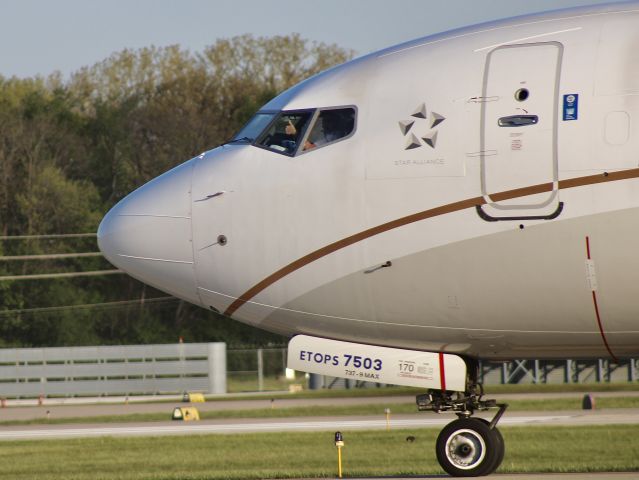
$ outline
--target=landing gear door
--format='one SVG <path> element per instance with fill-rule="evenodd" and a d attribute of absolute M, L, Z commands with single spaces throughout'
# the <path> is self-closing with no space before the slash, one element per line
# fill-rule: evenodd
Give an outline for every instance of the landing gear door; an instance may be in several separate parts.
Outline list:
<path fill-rule="evenodd" d="M 488 53 L 485 66 L 480 126 L 481 164 L 481 190 L 486 203 L 478 212 L 486 220 L 550 219 L 560 215 L 561 207 L 558 196 L 558 173 L 557 140 L 559 97 L 559 86 L 563 47 L 559 42 L 499 46 Z"/>

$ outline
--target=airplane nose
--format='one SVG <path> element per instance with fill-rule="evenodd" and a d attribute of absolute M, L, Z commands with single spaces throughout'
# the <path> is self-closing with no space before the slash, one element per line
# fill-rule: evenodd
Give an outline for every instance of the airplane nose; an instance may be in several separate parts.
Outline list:
<path fill-rule="evenodd" d="M 126 197 L 110 210 L 103 219 L 97 233 L 99 248 L 110 262 L 133 277 L 170 294 L 194 303 L 200 303 L 197 293 L 193 257 L 191 215 L 191 185 L 193 168 L 196 158 L 173 169 L 144 185 Z"/>

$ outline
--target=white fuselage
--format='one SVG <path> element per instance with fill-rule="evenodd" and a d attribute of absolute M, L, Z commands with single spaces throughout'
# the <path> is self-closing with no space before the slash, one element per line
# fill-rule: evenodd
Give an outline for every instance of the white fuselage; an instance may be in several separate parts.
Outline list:
<path fill-rule="evenodd" d="M 242 141 L 213 149 L 148 183 L 121 202 L 105 218 L 99 230 L 100 247 L 110 261 L 140 280 L 194 303 L 226 313 L 237 320 L 287 335 L 302 334 L 389 347 L 449 352 L 492 359 L 629 356 L 639 353 L 639 1 L 612 6 L 564 11 L 492 23 L 425 38 L 360 58 L 318 75 L 281 94 L 262 108 L 263 112 L 302 111 L 333 107 L 351 107 L 357 112 L 353 134 L 339 142 L 290 154 Z"/>

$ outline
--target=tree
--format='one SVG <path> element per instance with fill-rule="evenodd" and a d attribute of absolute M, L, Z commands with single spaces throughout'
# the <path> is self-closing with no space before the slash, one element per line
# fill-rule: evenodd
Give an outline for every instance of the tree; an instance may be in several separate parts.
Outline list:
<path fill-rule="evenodd" d="M 16 195 L 16 207 L 27 220 L 31 230 L 40 234 L 63 232 L 82 232 L 95 231 L 101 217 L 101 207 L 97 190 L 93 184 L 85 180 L 74 181 L 66 178 L 59 167 L 51 165 L 44 165 L 32 174 L 31 184 L 28 189 Z"/>
<path fill-rule="evenodd" d="M 309 42 L 296 35 L 265 38 L 246 35 L 217 41 L 196 55 L 177 46 L 123 50 L 95 65 L 81 69 L 66 82 L 57 73 L 46 78 L 0 80 L 0 235 L 95 232 L 100 219 L 113 204 L 143 183 L 187 159 L 228 140 L 270 98 L 303 79 L 351 57 L 353 53 L 333 45 Z M 70 345 L 96 342 L 109 344 L 175 341 L 181 335 L 188 341 L 224 340 L 236 344 L 268 344 L 282 339 L 179 301 L 148 302 L 144 299 L 165 295 L 122 274 L 105 277 L 8 282 L 0 280 L 0 345 Z M 88 259 L 0 262 L 0 275 L 108 269 L 105 259 Z M 97 249 L 93 240 L 61 240 L 0 242 L 0 255 L 73 252 Z M 106 303 L 97 309 L 48 309 L 55 305 Z M 134 303 L 110 308 L 108 302 L 138 299 Z"/>

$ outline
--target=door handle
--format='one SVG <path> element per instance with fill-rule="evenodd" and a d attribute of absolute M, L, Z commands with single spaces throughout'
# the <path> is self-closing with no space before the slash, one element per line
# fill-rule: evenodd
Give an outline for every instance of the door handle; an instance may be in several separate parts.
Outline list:
<path fill-rule="evenodd" d="M 390 261 L 391 260 L 387 261 L 383 264 L 376 266 L 364 271 L 365 274 L 369 274 L 377 271 L 383 268 L 387 268 L 392 266 L 392 262 Z"/>
<path fill-rule="evenodd" d="M 511 116 L 502 117 L 498 119 L 498 125 L 501 127 L 517 127 L 533 125 L 537 124 L 539 120 L 537 115 L 515 115 Z"/>

